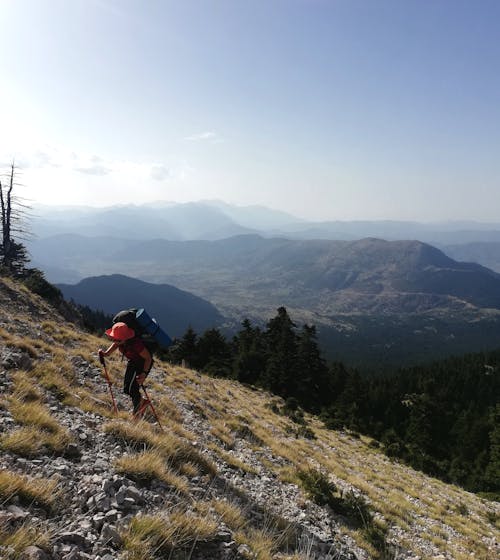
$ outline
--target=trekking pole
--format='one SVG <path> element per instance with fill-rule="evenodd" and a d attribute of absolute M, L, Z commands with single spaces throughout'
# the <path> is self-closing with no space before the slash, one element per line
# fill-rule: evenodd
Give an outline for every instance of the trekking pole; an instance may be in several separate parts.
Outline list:
<path fill-rule="evenodd" d="M 112 389 L 112 383 L 109 376 L 106 365 L 104 357 L 100 351 L 99 353 L 99 359 L 104 369 L 104 372 L 109 391 L 111 396 L 114 413 L 116 414 L 118 413 L 118 409 L 115 401 L 114 396 Z"/>
<path fill-rule="evenodd" d="M 163 431 L 163 428 L 160 422 L 159 418 L 153 405 L 144 386 L 145 385 L 141 385 L 142 390 L 144 391 L 145 397 L 147 400 L 147 406 L 149 406 L 159 426 L 161 431 Z"/>

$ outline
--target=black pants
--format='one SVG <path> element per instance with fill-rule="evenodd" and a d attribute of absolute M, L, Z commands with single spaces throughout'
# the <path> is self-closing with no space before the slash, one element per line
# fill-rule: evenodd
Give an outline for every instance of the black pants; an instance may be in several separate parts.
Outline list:
<path fill-rule="evenodd" d="M 133 408 L 134 414 L 138 410 L 141 400 L 140 387 L 135 378 L 143 372 L 144 365 L 144 361 L 143 359 L 135 361 L 129 360 L 125 372 L 123 392 L 132 398 Z"/>

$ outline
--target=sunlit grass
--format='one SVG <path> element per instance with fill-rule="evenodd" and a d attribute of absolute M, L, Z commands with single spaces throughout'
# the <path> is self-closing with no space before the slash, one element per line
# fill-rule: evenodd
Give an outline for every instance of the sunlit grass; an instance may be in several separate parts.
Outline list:
<path fill-rule="evenodd" d="M 51 415 L 49 410 L 42 404 L 38 402 L 31 402 L 27 403 L 14 399 L 10 401 L 9 409 L 15 421 L 19 424 L 29 426 L 36 426 L 49 432 L 56 433 L 61 430 L 61 427 L 56 419 Z"/>
<path fill-rule="evenodd" d="M 73 439 L 69 432 L 65 429 L 61 429 L 55 433 L 46 431 L 36 426 L 28 426 L 20 428 L 14 429 L 0 435 L 0 449 L 10 452 L 23 457 L 32 458 L 48 453 L 63 454 Z"/>
<path fill-rule="evenodd" d="M 32 478 L 3 469 L 0 473 L 0 501 L 7 503 L 12 502 L 16 497 L 24 504 L 28 504 L 34 503 L 46 509 L 50 509 L 54 507 L 57 500 L 60 499 L 60 493 L 57 489 L 58 481 L 39 478 Z"/>
<path fill-rule="evenodd" d="M 207 517 L 202 517 L 184 512 L 173 512 L 167 516 L 139 515 L 133 518 L 128 527 L 122 534 L 123 548 L 127 553 L 128 560 L 150 560 L 156 557 L 169 558 L 172 552 L 181 553 L 184 549 L 187 555 L 196 542 L 209 540 L 215 538 L 217 530 L 217 524 L 211 519 Z"/>
<path fill-rule="evenodd" d="M 41 401 L 43 397 L 41 390 L 30 378 L 28 373 L 23 371 L 13 373 L 12 378 L 14 384 L 14 388 L 12 395 L 15 400 L 23 402 L 28 402 Z"/>
<path fill-rule="evenodd" d="M 232 531 L 241 530 L 248 524 L 246 513 L 242 510 L 240 506 L 225 499 L 213 499 L 208 502 L 200 502 L 196 505 L 200 513 L 207 514 L 212 508 L 218 516 Z"/>
<path fill-rule="evenodd" d="M 171 471 L 167 466 L 165 459 L 159 452 L 146 451 L 141 453 L 125 455 L 115 461 L 114 466 L 118 473 L 124 474 L 137 481 L 143 483 L 148 483 L 155 479 L 159 480 L 185 495 L 189 493 L 189 486 L 185 480 Z"/>
<path fill-rule="evenodd" d="M 26 524 L 16 528 L 9 527 L 5 525 L 0 524 L 0 543 L 4 546 L 2 560 L 16 560 L 22 557 L 24 551 L 30 546 L 35 546 L 45 551 L 47 554 L 50 553 L 50 535 L 45 527 L 35 527 L 30 524 Z"/>
<path fill-rule="evenodd" d="M 257 474 L 258 471 L 253 467 L 247 464 L 236 456 L 222 449 L 213 443 L 210 443 L 206 446 L 213 451 L 229 466 L 234 469 L 238 469 L 245 472 L 252 474 Z"/>
<path fill-rule="evenodd" d="M 179 469 L 182 464 L 191 463 L 199 466 L 202 472 L 212 475 L 216 473 L 216 468 L 210 460 L 202 455 L 191 443 L 184 441 L 172 434 L 167 433 L 161 434 L 154 433 L 146 423 L 134 424 L 118 421 L 107 422 L 103 428 L 105 432 L 109 433 L 129 444 L 141 448 L 158 451 L 165 459 L 172 468 Z"/>

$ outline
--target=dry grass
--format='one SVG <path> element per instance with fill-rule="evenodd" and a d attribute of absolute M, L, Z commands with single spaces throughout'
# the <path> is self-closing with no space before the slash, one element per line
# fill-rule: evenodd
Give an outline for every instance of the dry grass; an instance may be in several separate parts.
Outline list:
<path fill-rule="evenodd" d="M 72 396 L 74 391 L 75 379 L 75 375 L 71 363 L 67 361 L 66 356 L 47 362 L 39 362 L 33 369 L 32 373 L 38 380 L 41 386 L 53 393 L 58 399 L 62 401 L 67 398 Z"/>
<path fill-rule="evenodd" d="M 31 384 L 29 380 L 19 374 L 15 381 L 13 396 L 8 399 L 8 408 L 13 418 L 21 427 L 13 429 L 0 435 L 0 446 L 3 450 L 27 457 L 34 457 L 47 452 L 59 454 L 63 453 L 69 443 L 74 440 L 66 428 L 60 425 L 56 418 L 52 416 L 47 407 L 38 400 L 41 396 L 39 390 Z"/>
<path fill-rule="evenodd" d="M 106 424 L 103 428 L 105 432 L 112 434 L 116 437 L 121 439 L 126 443 L 135 447 L 152 450 L 159 452 L 170 466 L 175 469 L 180 469 L 183 464 L 190 463 L 198 466 L 203 473 L 213 475 L 216 473 L 216 469 L 209 459 L 205 457 L 188 442 L 184 441 L 172 434 L 156 434 L 146 423 L 134 424 L 117 421 L 113 421 Z"/>
<path fill-rule="evenodd" d="M 57 500 L 62 496 L 57 489 L 58 481 L 39 478 L 32 478 L 9 471 L 4 470 L 0 472 L 0 500 L 7 503 L 11 502 L 16 496 L 24 504 L 29 504 L 34 503 L 44 508 L 49 510 L 53 508 Z"/>
<path fill-rule="evenodd" d="M 178 401 L 188 400 L 206 423 L 205 434 L 212 428 L 212 433 L 221 443 L 210 447 L 227 464 L 254 476 L 256 471 L 220 447 L 233 447 L 235 442 L 250 449 L 259 446 L 259 460 L 265 473 L 277 473 L 282 480 L 297 483 L 296 471 L 312 468 L 325 472 L 339 489 L 351 488 L 363 494 L 377 518 L 401 531 L 409 549 L 423 558 L 427 553 L 426 546 L 433 546 L 433 555 L 443 554 L 456 560 L 492 558 L 485 541 L 498 535 L 498 511 L 496 503 L 487 503 L 472 495 L 423 475 L 386 458 L 380 451 L 371 447 L 369 439 L 325 429 L 322 423 L 306 414 L 306 422 L 318 438 L 313 441 L 289 437 L 290 420 L 272 411 L 283 407 L 283 400 L 259 390 L 252 390 L 231 380 L 208 378 L 188 369 L 168 366 L 158 360 L 150 382 L 155 404 L 165 423 L 166 433 L 160 434 L 144 421 L 137 425 L 130 424 L 128 411 L 105 425 L 105 431 L 120 440 L 131 451 L 117 465 L 139 476 L 153 476 L 160 479 L 168 473 L 185 483 L 180 474 L 190 477 L 206 472 L 215 473 L 215 468 L 201 451 L 187 440 L 204 441 L 204 436 L 195 436 L 185 429 Z M 107 417 L 113 416 L 104 378 L 100 386 L 93 377 L 84 381 L 85 387 L 76 384 L 76 368 L 71 358 L 78 357 L 98 366 L 96 349 L 106 344 L 102 338 L 80 333 L 71 325 L 47 320 L 49 308 L 38 299 L 36 305 L 43 309 L 38 328 L 40 338 L 29 339 L 0 328 L 0 337 L 7 346 L 27 352 L 33 358 L 34 370 L 27 372 L 11 373 L 14 380 L 14 398 L 4 399 L 3 405 L 17 410 L 15 419 L 23 426 L 2 435 L 0 445 L 19 454 L 39 453 L 44 439 L 43 449 L 50 449 L 50 441 L 60 433 L 54 418 L 43 414 L 43 390 L 50 390 L 65 403 L 75 403 L 82 409 Z M 221 500 L 210 503 L 204 517 L 221 519 L 241 535 L 242 542 L 247 542 L 257 557 L 265 559 L 277 549 L 276 540 L 281 532 L 260 526 L 261 531 L 251 532 L 247 515 L 235 504 Z M 172 524 L 172 516 L 161 518 L 156 536 L 140 526 L 140 517 L 129 535 L 133 560 L 170 554 L 172 539 L 166 532 L 165 523 Z M 352 533 L 342 528 L 372 555 L 377 554 L 361 529 Z M 118 378 L 124 368 L 115 357 L 109 362 L 111 378 Z M 13 327 L 34 319 L 22 311 Z M 420 534 L 427 544 L 420 546 L 415 536 Z M 144 557 L 141 543 L 145 538 L 147 551 Z M 193 518 L 185 513 L 179 524 Z M 22 406 L 31 403 L 32 413 Z M 149 546 L 149 535 L 156 545 Z"/>
<path fill-rule="evenodd" d="M 232 531 L 241 531 L 247 524 L 246 513 L 235 503 L 230 502 L 226 499 L 213 499 L 213 500 L 199 504 L 199 509 L 201 513 L 206 513 L 211 509 L 216 513 L 218 518 L 224 522 Z"/>
<path fill-rule="evenodd" d="M 113 420 L 103 425 L 103 431 L 112 435 L 121 440 L 125 443 L 134 447 L 149 449 L 160 449 L 163 444 L 161 438 L 155 433 L 151 429 L 148 425 L 144 423 L 136 424 L 129 422 Z"/>
<path fill-rule="evenodd" d="M 31 402 L 27 403 L 15 399 L 11 399 L 9 409 L 15 421 L 19 424 L 27 426 L 35 426 L 54 434 L 58 433 L 62 428 L 55 418 L 51 415 L 49 410 L 42 404 L 37 402 Z"/>
<path fill-rule="evenodd" d="M 12 395 L 14 399 L 23 402 L 27 402 L 42 401 L 43 396 L 40 390 L 29 377 L 29 373 L 22 371 L 13 373 L 12 378 L 14 385 Z"/>
<path fill-rule="evenodd" d="M 155 479 L 160 480 L 170 487 L 185 495 L 189 494 L 189 487 L 185 479 L 178 476 L 169 469 L 165 463 L 165 459 L 160 453 L 151 451 L 146 451 L 142 453 L 132 454 L 123 456 L 114 463 L 115 468 L 118 473 L 124 474 L 141 483 L 148 483 Z"/>
<path fill-rule="evenodd" d="M 223 450 L 213 443 L 208 443 L 207 447 L 216 453 L 229 467 L 243 471 L 252 474 L 258 474 L 258 471 L 253 467 L 245 463 L 237 457 L 228 452 Z"/>
<path fill-rule="evenodd" d="M 217 530 L 217 524 L 209 518 L 183 512 L 173 512 L 166 517 L 147 515 L 139 515 L 133 518 L 126 531 L 122 532 L 123 548 L 127 553 L 128 560 L 151 560 L 155 558 L 170 558 L 172 551 L 180 552 L 185 551 L 187 559 L 190 550 L 195 546 L 197 541 L 206 541 L 215 537 Z"/>
<path fill-rule="evenodd" d="M 410 550 L 423 554 L 412 537 L 419 517 L 437 528 L 433 535 L 424 535 L 425 541 L 434 546 L 435 554 L 446 553 L 458 558 L 464 552 L 464 542 L 479 557 L 487 555 L 487 549 L 481 537 L 490 537 L 496 526 L 487 519 L 497 519 L 496 514 L 477 498 L 389 460 L 365 438 L 358 438 L 348 434 L 326 430 L 320 422 L 306 414 L 306 421 L 318 438 L 313 441 L 291 438 L 286 432 L 289 422 L 271 411 L 272 403 L 282 405 L 281 399 L 270 398 L 259 391 L 252 391 L 228 380 L 206 380 L 181 372 L 186 379 L 175 379 L 175 369 L 170 387 L 174 387 L 188 400 L 194 400 L 209 420 L 216 436 L 222 440 L 238 435 L 238 425 L 249 424 L 252 433 L 261 441 L 261 448 L 269 448 L 277 461 L 269 462 L 264 457 L 259 460 L 263 467 L 279 475 L 286 482 L 297 482 L 295 472 L 308 466 L 314 466 L 330 473 L 334 481 L 341 487 L 352 488 L 366 497 L 372 510 L 383 520 L 407 532 Z M 457 504 L 464 500 L 471 515 L 464 517 L 452 506 L 444 518 L 441 505 L 447 500 Z M 353 534 L 359 544 L 371 554 L 377 554 L 361 528 Z M 211 448 L 228 464 L 234 463 L 233 457 L 212 444 Z M 444 523 L 463 536 L 463 542 L 458 538 L 444 539 L 447 530 Z M 211 408 L 203 408 L 203 402 L 211 400 Z M 245 468 L 238 464 L 236 468 Z"/>
<path fill-rule="evenodd" d="M 234 436 L 231 432 L 230 428 L 225 421 L 217 420 L 212 422 L 212 426 L 210 429 L 210 433 L 219 440 L 225 445 L 227 449 L 232 449 L 235 444 L 235 440 Z"/>
<path fill-rule="evenodd" d="M 30 546 L 35 546 L 43 550 L 48 553 L 50 552 L 50 536 L 45 528 L 41 527 L 34 527 L 30 524 L 13 529 L 0 525 L 0 542 L 5 548 L 3 560 L 16 560 L 21 557 L 24 550 Z"/>
<path fill-rule="evenodd" d="M 34 426 L 27 426 L 4 433 L 0 437 L 0 448 L 4 450 L 24 457 L 31 458 L 46 454 L 46 453 L 63 454 L 73 439 L 67 430 L 60 430 L 56 433 L 51 433 Z"/>
<path fill-rule="evenodd" d="M 234 536 L 236 542 L 240 544 L 244 544 L 248 546 L 251 552 L 248 556 L 249 559 L 264 560 L 272 560 L 285 542 L 289 540 L 290 536 L 286 527 L 282 528 L 270 525 L 262 529 L 250 528 L 245 530 L 235 531 Z"/>

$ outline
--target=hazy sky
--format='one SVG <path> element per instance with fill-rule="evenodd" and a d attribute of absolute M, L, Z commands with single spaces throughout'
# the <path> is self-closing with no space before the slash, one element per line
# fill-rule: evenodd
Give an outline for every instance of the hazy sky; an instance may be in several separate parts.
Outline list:
<path fill-rule="evenodd" d="M 262 204 L 312 219 L 467 219 L 499 221 L 500 207 L 500 1 L 491 0 L 0 0 L 0 161 L 4 167 L 14 156 L 22 171 L 23 194 L 38 202 L 103 205 L 158 200 L 185 201 L 217 198 L 241 205 Z"/>

